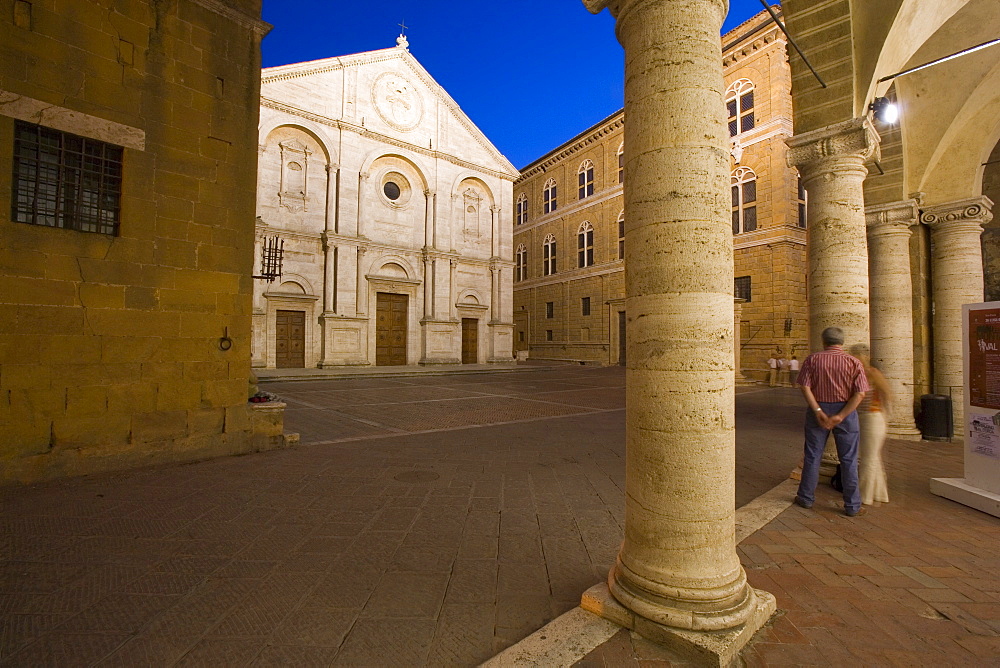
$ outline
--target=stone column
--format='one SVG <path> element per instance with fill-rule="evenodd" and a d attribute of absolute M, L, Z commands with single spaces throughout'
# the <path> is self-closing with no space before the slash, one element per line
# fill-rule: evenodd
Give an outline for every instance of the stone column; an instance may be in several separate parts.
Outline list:
<path fill-rule="evenodd" d="M 787 139 L 789 165 L 798 167 L 808 194 L 808 277 L 810 350 L 822 350 L 820 333 L 827 327 L 836 326 L 844 330 L 846 347 L 856 343 L 869 343 L 869 302 L 868 261 L 863 193 L 863 183 L 867 173 L 864 163 L 878 152 L 879 137 L 868 119 L 854 119 Z"/>
<path fill-rule="evenodd" d="M 365 315 L 366 311 L 367 293 L 367 282 L 364 275 L 363 266 L 363 260 L 366 251 L 364 247 L 358 246 L 357 251 L 356 278 L 357 282 L 356 289 L 356 315 L 360 317 Z"/>
<path fill-rule="evenodd" d="M 500 322 L 500 317 L 501 313 L 500 306 L 500 267 L 495 261 L 490 264 L 491 280 L 491 305 L 490 303 L 491 318 L 490 322 L 495 323 Z"/>
<path fill-rule="evenodd" d="M 924 208 L 920 221 L 930 227 L 932 251 L 933 333 L 934 391 L 952 396 L 955 434 L 960 435 L 964 430 L 964 395 L 962 345 L 962 304 L 981 303 L 984 297 L 984 284 L 981 242 L 982 227 L 992 219 L 992 201 L 985 196 Z"/>
<path fill-rule="evenodd" d="M 909 243 L 913 225 L 918 223 L 917 203 L 914 199 L 884 205 L 870 206 L 865 209 L 869 254 L 871 336 L 871 360 L 885 375 L 893 395 L 892 413 L 887 428 L 890 435 L 897 437 L 917 437 L 920 433 L 915 427 L 913 411 L 914 389 L 913 353 L 912 290 Z"/>
<path fill-rule="evenodd" d="M 424 319 L 432 319 L 434 316 L 434 310 L 433 303 L 434 299 L 433 284 L 433 261 L 425 252 L 424 259 Z"/>
<path fill-rule="evenodd" d="M 356 234 L 359 238 L 364 236 L 364 210 L 365 192 L 369 175 L 360 171 L 358 182 L 357 222 L 356 223 Z"/>
<path fill-rule="evenodd" d="M 733 338 L 733 254 L 728 202 L 729 178 L 728 138 L 723 121 L 723 84 L 719 36 L 727 0 L 584 0 L 592 12 L 608 6 L 617 20 L 617 35 L 625 51 L 625 149 L 627 178 L 624 188 L 626 211 L 626 309 L 629 314 L 627 368 L 625 538 L 607 582 L 613 601 L 594 588 L 584 596 L 583 606 L 682 652 L 699 663 L 727 665 L 776 607 L 773 596 L 749 587 L 735 547 L 735 460 Z"/>
<path fill-rule="evenodd" d="M 457 261 L 453 259 L 449 259 L 449 299 L 448 308 L 449 318 L 453 321 L 457 321 L 457 311 L 455 305 L 457 301 L 456 289 L 457 283 L 456 284 Z"/>
<path fill-rule="evenodd" d="M 429 190 L 424 190 L 425 202 L 425 212 L 424 216 L 425 232 L 425 236 L 424 247 L 432 247 L 434 243 L 434 237 L 432 228 L 433 224 L 432 219 L 432 197 L 433 193 Z"/>

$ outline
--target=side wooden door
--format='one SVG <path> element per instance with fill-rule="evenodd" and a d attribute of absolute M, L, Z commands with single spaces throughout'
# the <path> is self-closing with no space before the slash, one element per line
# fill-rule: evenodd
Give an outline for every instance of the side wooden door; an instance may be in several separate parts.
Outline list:
<path fill-rule="evenodd" d="M 407 327 L 408 296 L 403 294 L 385 293 L 379 292 L 377 296 L 376 307 L 376 366 L 406 365 Z"/>

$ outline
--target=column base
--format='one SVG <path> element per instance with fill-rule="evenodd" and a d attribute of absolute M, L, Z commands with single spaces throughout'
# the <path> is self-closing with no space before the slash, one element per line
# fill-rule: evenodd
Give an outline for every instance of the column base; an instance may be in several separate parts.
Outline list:
<path fill-rule="evenodd" d="M 887 427 L 887 436 L 894 439 L 901 440 L 919 441 L 922 437 L 921 433 L 914 425 L 900 424 L 889 424 Z"/>
<path fill-rule="evenodd" d="M 582 595 L 581 608 L 633 631 L 652 641 L 665 646 L 685 659 L 702 665 L 722 668 L 731 665 L 756 632 L 767 623 L 776 610 L 776 601 L 774 595 L 761 590 L 754 590 L 756 597 L 756 605 L 747 621 L 735 628 L 723 631 L 696 631 L 666 626 L 641 617 L 623 606 L 613 597 L 606 583 L 601 583 L 590 588 Z"/>

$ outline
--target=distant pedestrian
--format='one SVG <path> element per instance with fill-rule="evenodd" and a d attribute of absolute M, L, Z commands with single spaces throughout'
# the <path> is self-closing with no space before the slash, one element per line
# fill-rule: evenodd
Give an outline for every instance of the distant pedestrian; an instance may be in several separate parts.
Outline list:
<path fill-rule="evenodd" d="M 859 486 L 862 504 L 871 505 L 875 502 L 885 503 L 889 501 L 885 471 L 882 458 L 882 451 L 886 434 L 886 424 L 891 411 L 892 395 L 887 381 L 882 373 L 871 364 L 869 347 L 863 343 L 851 346 L 850 352 L 862 362 L 872 391 L 867 394 L 857 409 L 860 427 L 859 462 Z"/>
<path fill-rule="evenodd" d="M 797 358 L 794 354 L 789 362 L 789 368 L 790 382 L 793 387 L 798 387 L 797 378 L 799 374 L 800 367 L 800 363 Z"/>
<path fill-rule="evenodd" d="M 801 479 L 795 503 L 804 508 L 812 508 L 823 451 L 830 432 L 833 432 L 841 467 L 845 515 L 852 517 L 865 513 L 859 493 L 857 464 L 859 441 L 859 424 L 856 409 L 870 388 L 863 364 L 843 350 L 844 334 L 840 328 L 830 327 L 822 331 L 823 351 L 811 354 L 804 360 L 798 380 L 809 407 L 805 422 L 804 456 Z"/>
<path fill-rule="evenodd" d="M 769 369 L 769 374 L 768 378 L 770 387 L 775 387 L 777 383 L 778 362 L 776 358 L 772 355 L 767 361 Z"/>
<path fill-rule="evenodd" d="M 788 384 L 789 375 L 788 360 L 780 355 L 777 361 L 778 369 L 778 385 L 784 385 Z"/>

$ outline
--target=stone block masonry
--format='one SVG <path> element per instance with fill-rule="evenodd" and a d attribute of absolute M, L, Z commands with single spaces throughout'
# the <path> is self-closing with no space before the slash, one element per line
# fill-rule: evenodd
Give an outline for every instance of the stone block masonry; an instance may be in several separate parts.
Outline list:
<path fill-rule="evenodd" d="M 0 304 L 0 485 L 283 446 L 281 405 L 253 411 L 248 407 L 251 289 L 259 82 L 259 43 L 269 27 L 259 20 L 259 1 L 181 0 L 175 3 L 127 0 L 107 6 L 38 0 L 0 18 L 6 24 L 0 52 Z M 16 167 L 29 153 L 13 144 L 17 123 L 43 128 L 69 147 L 73 136 L 121 150 L 121 192 L 98 195 L 85 184 L 81 200 L 61 195 L 50 218 L 44 217 L 45 182 Z M 107 233 L 82 231 L 78 211 L 98 200 L 98 213 L 116 223 Z M 71 158 L 62 153 L 59 180 L 73 178 Z M 232 347 L 219 346 L 224 336 Z"/>

